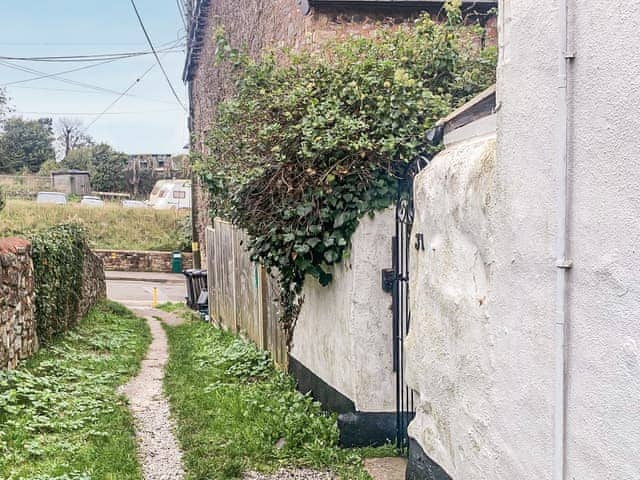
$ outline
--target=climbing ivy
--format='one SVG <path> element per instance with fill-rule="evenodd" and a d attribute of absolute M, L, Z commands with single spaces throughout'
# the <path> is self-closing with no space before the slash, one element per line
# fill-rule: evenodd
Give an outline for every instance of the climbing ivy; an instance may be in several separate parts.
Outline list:
<path fill-rule="evenodd" d="M 388 207 L 398 195 L 399 181 L 408 163 L 425 148 L 423 137 L 436 121 L 495 81 L 495 48 L 481 48 L 479 27 L 464 25 L 458 7 L 448 2 L 446 21 L 438 24 L 425 15 L 412 24 L 381 32 L 375 38 L 353 38 L 331 44 L 320 53 L 289 54 L 282 58 L 270 54 L 256 62 L 228 45 L 221 30 L 217 32 L 219 61 L 230 62 L 237 71 L 237 93 L 219 106 L 206 141 L 208 156 L 196 160 L 197 168 L 210 192 L 212 215 L 228 219 L 248 232 L 251 255 L 280 279 L 282 290 L 283 321 L 290 326 L 297 316 L 304 279 L 308 274 L 326 286 L 332 279 L 331 267 L 349 256 L 350 239 L 362 217 Z"/>
<path fill-rule="evenodd" d="M 36 321 L 39 340 L 46 343 L 51 340 L 54 335 L 64 332 L 74 325 L 77 320 L 81 295 L 84 252 L 86 241 L 85 234 L 81 227 L 75 224 L 65 224 L 40 231 L 31 235 L 36 297 Z"/>

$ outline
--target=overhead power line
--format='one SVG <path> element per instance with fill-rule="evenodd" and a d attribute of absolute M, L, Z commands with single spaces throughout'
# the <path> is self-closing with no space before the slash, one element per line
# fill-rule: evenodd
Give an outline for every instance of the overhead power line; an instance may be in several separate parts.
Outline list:
<path fill-rule="evenodd" d="M 57 74 L 51 74 L 27 67 L 13 64 L 8 62 L 0 61 L 0 65 L 27 73 L 39 75 L 42 75 L 31 80 L 47 78 L 70 85 L 77 86 L 93 90 L 98 92 L 107 93 L 114 95 L 120 95 L 122 92 L 82 82 L 77 81 L 62 77 Z M 173 104 L 173 101 L 170 102 L 165 100 L 156 99 L 130 94 L 126 94 L 129 96 L 156 102 L 167 103 Z M 16 82 L 11 82 L 2 86 L 10 86 Z M 78 69 L 74 69 L 71 71 L 77 71 L 85 68 L 80 68 Z"/>
<path fill-rule="evenodd" d="M 38 72 L 42 75 L 26 79 L 5 83 L 0 86 L 5 87 L 18 84 L 31 82 L 33 81 L 50 78 L 54 80 L 63 81 L 73 81 L 68 79 L 58 78 L 59 76 L 97 67 L 103 65 L 117 61 L 118 59 L 109 59 L 91 65 L 87 65 L 54 73 Z M 163 47 L 172 48 L 176 47 L 184 38 L 179 38 L 179 39 L 169 43 L 162 44 Z M 16 69 L 23 68 L 28 68 L 6 63 L 2 63 L 10 68 L 15 67 Z M 114 93 L 119 94 L 120 92 L 109 91 L 105 93 Z M 91 88 L 91 86 L 84 84 L 87 88 Z M 32 73 L 38 71 L 32 69 Z M 75 83 L 81 83 L 80 81 Z"/>
<path fill-rule="evenodd" d="M 154 63 L 147 69 L 133 82 L 129 85 L 125 91 L 124 91 L 100 113 L 87 125 L 84 131 L 88 131 L 91 126 L 92 126 L 113 107 L 117 103 L 125 96 L 129 93 L 129 91 L 135 87 L 149 72 L 155 68 L 156 64 Z"/>
<path fill-rule="evenodd" d="M 167 73 L 161 61 L 150 37 L 145 26 L 134 0 L 130 0 L 139 23 L 147 41 L 162 72 L 172 93 L 178 102 L 185 112 L 187 112 L 187 109 L 183 102 L 177 93 L 171 82 Z"/>
<path fill-rule="evenodd" d="M 182 21 L 183 27 L 184 25 L 185 32 L 188 32 L 188 27 L 187 23 L 186 16 L 181 0 L 176 0 L 176 2 L 179 14 Z"/>
<path fill-rule="evenodd" d="M 146 45 L 146 42 L 0 42 L 0 45 L 5 46 L 42 46 L 46 47 L 57 46 L 139 46 Z M 174 40 L 164 43 L 168 44 L 174 42 Z"/>
<path fill-rule="evenodd" d="M 145 114 L 156 113 L 177 112 L 181 112 L 182 109 L 174 108 L 172 109 L 157 110 L 137 111 L 107 112 L 58 112 L 36 111 L 13 111 L 12 113 L 23 115 L 40 115 L 63 116 L 84 116 L 107 115 L 130 115 Z"/>
<path fill-rule="evenodd" d="M 151 51 L 144 51 L 142 52 L 135 52 L 113 53 L 105 54 L 83 55 L 51 56 L 28 57 L 10 56 L 0 56 L 0 59 L 14 61 L 45 62 L 98 62 L 106 60 L 117 60 L 130 58 L 149 55 L 155 53 Z M 161 52 L 180 52 L 183 50 L 176 48 L 177 45 L 159 50 Z"/>
<path fill-rule="evenodd" d="M 54 73 L 39 72 L 43 75 L 21 80 L 4 83 L 1 86 L 5 87 L 18 84 L 30 82 L 43 79 L 51 78 L 55 80 L 60 80 L 59 76 L 62 75 L 98 67 L 105 64 L 114 62 L 117 60 L 105 60 L 107 61 L 75 68 Z M 37 71 L 32 69 L 29 73 L 26 67 L 20 67 L 7 62 L 2 62 L 0 64 L 23 71 L 27 71 L 28 74 Z"/>

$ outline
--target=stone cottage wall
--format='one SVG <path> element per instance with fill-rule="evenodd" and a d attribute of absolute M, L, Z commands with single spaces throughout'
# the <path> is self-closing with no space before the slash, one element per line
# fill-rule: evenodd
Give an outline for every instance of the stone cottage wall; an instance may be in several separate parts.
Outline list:
<path fill-rule="evenodd" d="M 0 368 L 14 368 L 20 360 L 27 358 L 36 352 L 38 348 L 38 342 L 36 333 L 35 314 L 34 273 L 31 257 L 31 244 L 26 240 L 14 238 L 0 239 Z"/>
<path fill-rule="evenodd" d="M 236 0 L 217 0 L 210 3 L 204 37 L 198 64 L 193 77 L 190 94 L 194 153 L 206 153 L 206 135 L 218 104 L 233 94 L 234 88 L 233 73 L 228 65 L 215 63 L 216 45 L 213 33 L 217 27 L 223 27 L 229 43 L 234 47 L 246 49 L 252 57 L 259 57 L 266 49 L 281 54 L 287 50 L 319 50 L 329 41 L 352 36 L 374 36 L 382 29 L 392 29 L 403 23 L 411 21 L 421 14 L 421 9 L 408 7 L 383 8 L 370 6 L 312 9 L 310 15 L 302 15 L 299 6 L 299 0 L 244 0 L 240 3 Z M 204 255 L 206 226 L 210 224 L 207 193 L 196 180 L 194 193 L 198 216 L 197 223 L 200 244 Z M 496 23 L 493 17 L 487 21 L 485 41 L 489 44 L 496 44 Z"/>

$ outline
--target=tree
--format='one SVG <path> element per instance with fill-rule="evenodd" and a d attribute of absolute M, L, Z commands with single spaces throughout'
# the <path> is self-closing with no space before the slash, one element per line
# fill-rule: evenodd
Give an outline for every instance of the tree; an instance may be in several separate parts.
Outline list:
<path fill-rule="evenodd" d="M 49 117 L 36 120 L 27 120 L 17 117 L 6 120 L 3 125 L 4 132 L 0 137 L 0 173 L 14 173 L 25 170 L 33 173 L 37 172 L 42 164 L 48 160 L 55 158 L 53 143 L 52 121 Z"/>
<path fill-rule="evenodd" d="M 108 192 L 124 192 L 127 188 L 127 183 L 125 177 L 128 157 L 124 154 L 116 151 L 107 144 L 99 144 L 92 147 L 93 151 L 93 171 L 90 170 L 92 175 L 91 182 L 94 190 Z"/>
<path fill-rule="evenodd" d="M 6 109 L 7 99 L 6 93 L 4 90 L 0 89 L 0 122 L 2 121 L 5 113 L 6 113 Z"/>
<path fill-rule="evenodd" d="M 56 171 L 60 169 L 60 166 L 58 162 L 54 159 L 50 159 L 45 162 L 41 165 L 39 170 L 37 174 L 42 175 L 50 176 L 52 172 Z"/>
<path fill-rule="evenodd" d="M 80 119 L 67 117 L 62 117 L 56 123 L 56 140 L 58 141 L 60 150 L 64 153 L 63 159 L 67 157 L 71 151 L 81 147 L 85 147 L 93 144 L 93 141 L 91 137 L 85 133 L 85 127 L 83 123 Z"/>
<path fill-rule="evenodd" d="M 73 149 L 68 153 L 60 163 L 61 167 L 66 169 L 85 170 L 89 171 L 93 169 L 94 146 L 86 146 Z"/>
<path fill-rule="evenodd" d="M 71 150 L 65 158 L 60 164 L 61 168 L 83 170 L 90 171 L 92 188 L 97 191 L 112 192 L 122 192 L 127 191 L 128 187 L 126 178 L 127 162 L 128 157 L 124 154 L 116 151 L 110 146 L 104 143 L 100 144 L 76 148 Z"/>

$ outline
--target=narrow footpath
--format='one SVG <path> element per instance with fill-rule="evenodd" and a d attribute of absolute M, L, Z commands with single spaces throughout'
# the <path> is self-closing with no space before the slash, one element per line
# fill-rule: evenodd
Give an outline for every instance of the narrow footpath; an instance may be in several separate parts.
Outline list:
<path fill-rule="evenodd" d="M 152 342 L 145 358 L 142 362 L 140 372 L 127 384 L 121 388 L 121 392 L 128 398 L 131 412 L 134 416 L 140 463 L 142 467 L 144 480 L 181 480 L 185 477 L 182 462 L 182 453 L 174 434 L 174 426 L 170 416 L 169 405 L 163 391 L 164 368 L 168 360 L 168 344 L 166 335 L 161 322 L 156 317 L 169 324 L 174 325 L 181 323 L 181 319 L 174 315 L 156 309 L 146 309 L 136 311 L 147 320 L 152 336 Z"/>

